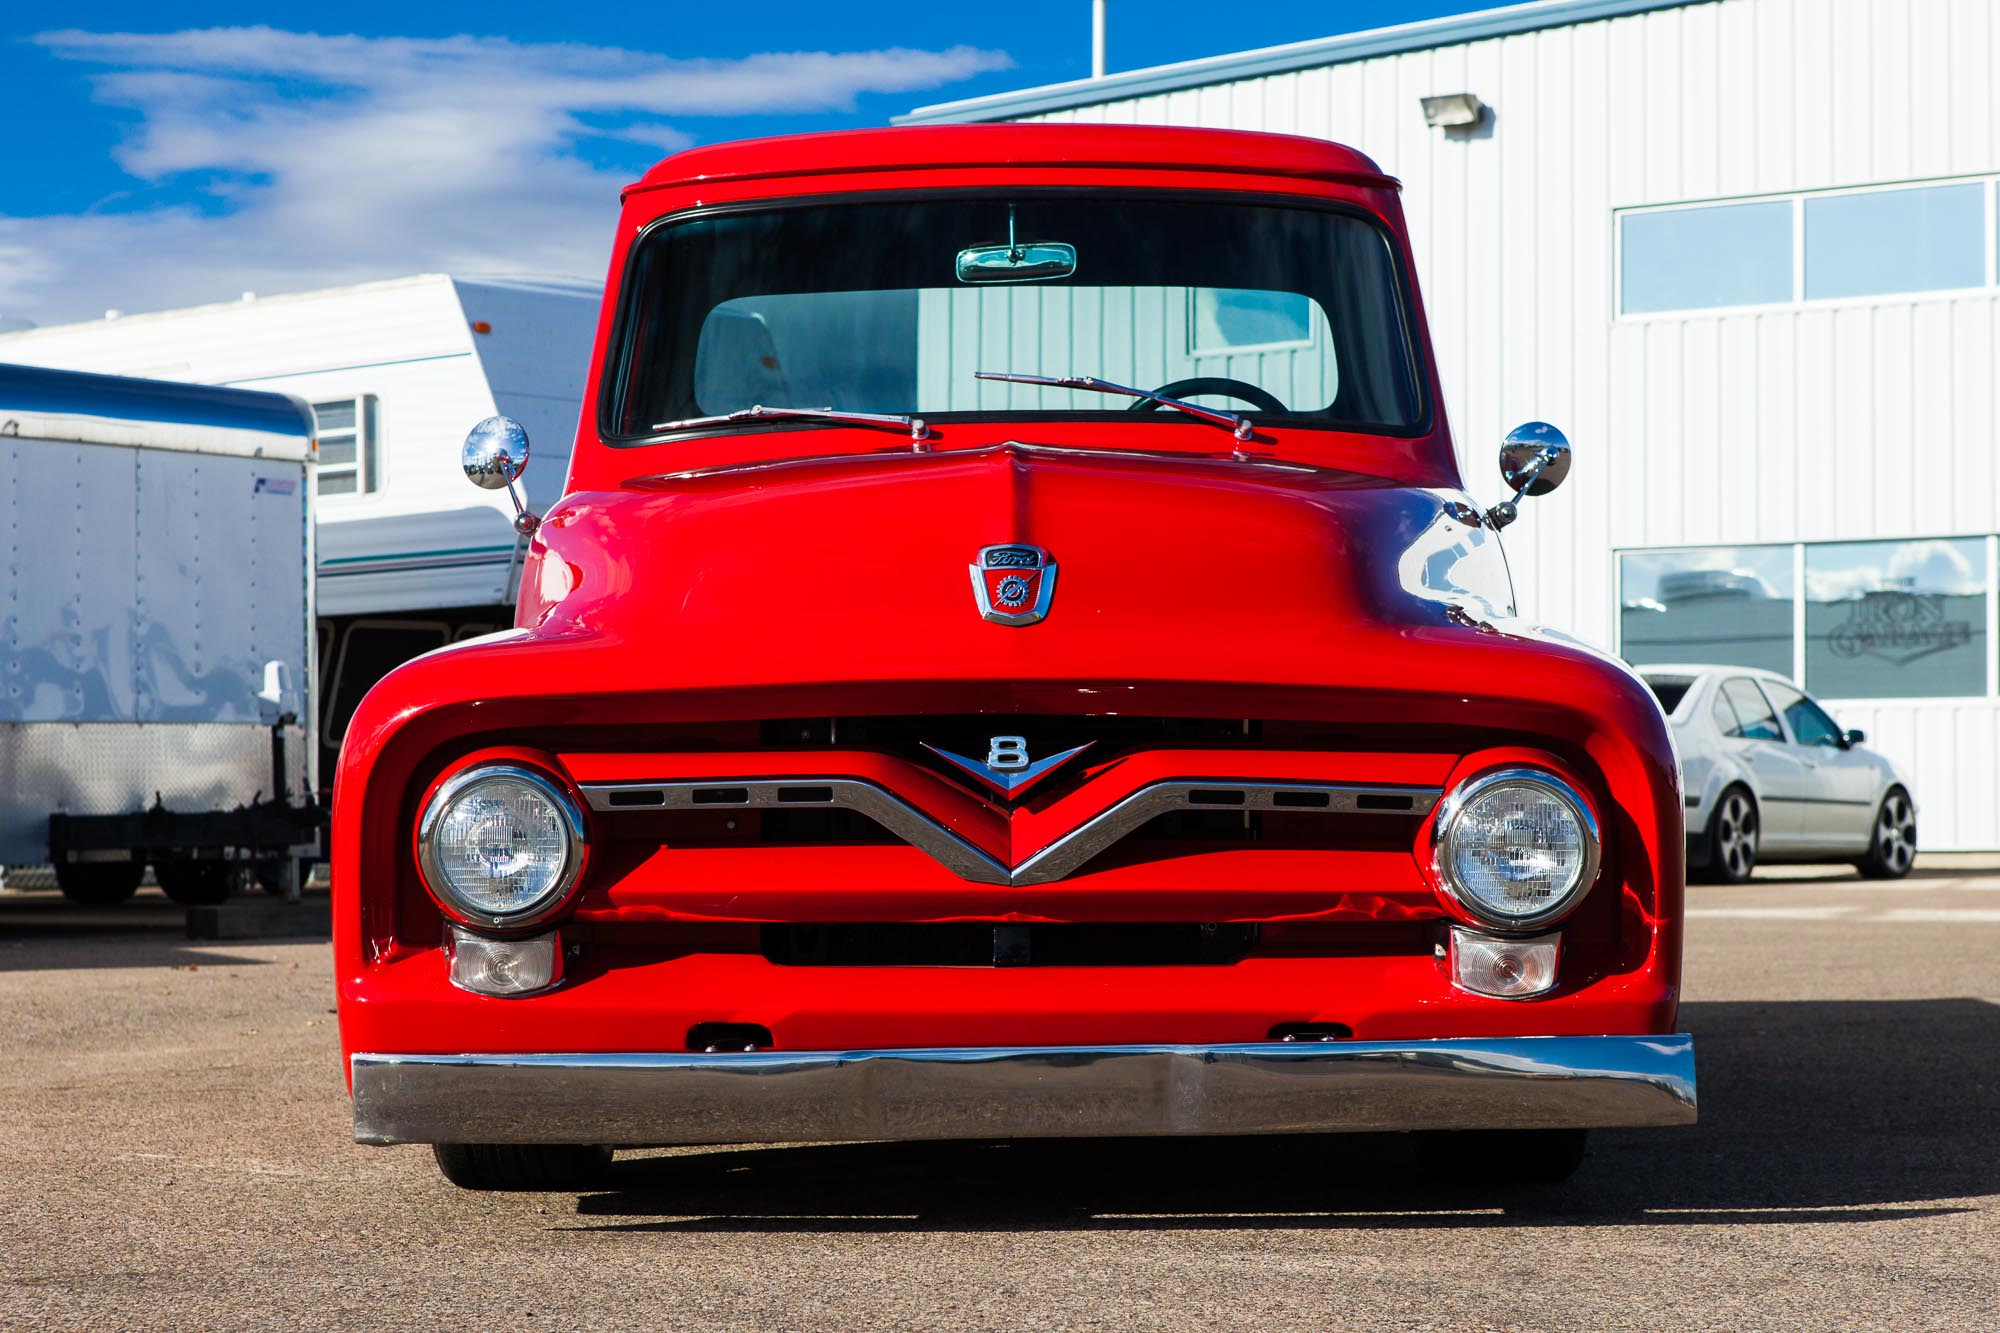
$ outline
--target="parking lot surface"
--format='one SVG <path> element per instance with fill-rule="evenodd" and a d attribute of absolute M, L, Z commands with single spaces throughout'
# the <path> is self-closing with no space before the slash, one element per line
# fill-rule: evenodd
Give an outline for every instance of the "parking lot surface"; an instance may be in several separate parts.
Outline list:
<path fill-rule="evenodd" d="M 46 890 L 0 896 L 0 1327 L 928 1328 L 2000 1328 L 2000 861 L 1930 857 L 1904 883 L 1867 883 L 1841 867 L 1777 870 L 1743 888 L 1693 887 L 1683 1027 L 1697 1035 L 1702 1121 L 1695 1129 L 1596 1133 L 1577 1177 L 1560 1189 L 1499 1189 L 1475 1154 L 1425 1161 L 1398 1140 L 1348 1138 L 696 1149 L 621 1155 L 607 1189 L 586 1195 L 468 1195 L 444 1184 L 425 1149 L 354 1146 L 339 1065 L 326 942 L 191 943 L 178 913 L 151 889 L 117 912 L 76 910 Z"/>

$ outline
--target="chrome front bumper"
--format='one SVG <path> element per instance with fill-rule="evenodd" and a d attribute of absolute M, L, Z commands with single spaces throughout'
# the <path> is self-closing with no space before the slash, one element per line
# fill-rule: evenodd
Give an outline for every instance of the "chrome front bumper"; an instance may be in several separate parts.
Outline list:
<path fill-rule="evenodd" d="M 1681 1035 L 1487 1038 L 1403 1042 L 1265 1043 L 1227 1045 L 928 1049 L 830 1052 L 437 1055 L 356 1054 L 352 1058 L 355 1136 L 362 1143 L 599 1143 L 623 1146 L 733 1143 L 1645 1126 L 1691 1124 L 1697 1114 L 1692 1039 Z"/>

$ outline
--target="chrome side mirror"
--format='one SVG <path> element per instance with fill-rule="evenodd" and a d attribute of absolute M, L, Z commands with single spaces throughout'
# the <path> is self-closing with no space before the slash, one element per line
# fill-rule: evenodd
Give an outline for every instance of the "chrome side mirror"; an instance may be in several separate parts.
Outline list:
<path fill-rule="evenodd" d="M 1524 496 L 1536 496 L 1550 493 L 1566 478 L 1571 459 L 1570 445 L 1560 430 L 1546 422 L 1528 422 L 1510 431 L 1503 441 L 1500 452 L 1500 467 L 1505 484 L 1514 491 L 1513 496 L 1488 510 L 1485 519 L 1495 529 L 1504 528 L 1518 518 L 1518 501 Z"/>
<path fill-rule="evenodd" d="M 514 484 L 525 470 L 529 454 L 529 443 L 525 429 L 513 418 L 496 415 L 480 422 L 468 433 L 462 449 L 462 466 L 468 480 L 484 489 L 506 489 L 516 509 L 515 530 L 524 536 L 532 535 L 540 520 L 527 510 Z"/>

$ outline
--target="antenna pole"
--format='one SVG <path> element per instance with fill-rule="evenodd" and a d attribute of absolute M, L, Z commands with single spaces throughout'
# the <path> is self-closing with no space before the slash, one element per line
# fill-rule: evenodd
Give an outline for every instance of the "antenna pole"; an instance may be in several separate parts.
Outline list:
<path fill-rule="evenodd" d="M 1102 79 L 1106 73 L 1106 14 L 1107 0 L 1093 0 L 1092 25 L 1092 78 Z"/>

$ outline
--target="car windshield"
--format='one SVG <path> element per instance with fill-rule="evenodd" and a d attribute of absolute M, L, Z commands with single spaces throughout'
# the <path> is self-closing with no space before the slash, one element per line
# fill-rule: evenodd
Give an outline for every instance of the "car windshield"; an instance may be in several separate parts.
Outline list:
<path fill-rule="evenodd" d="M 1189 420 L 1156 404 L 1050 385 L 975 378 L 975 372 L 1097 377 L 1280 424 L 1399 434 L 1417 431 L 1423 410 L 1396 266 L 1385 230 L 1354 212 L 1282 204 L 1074 192 L 831 203 L 696 214 L 655 225 L 638 242 L 627 279 L 602 421 L 608 437 L 632 440 L 757 406 L 890 414 L 1095 417 L 1144 409 L 1153 421 Z M 774 411 L 767 419 L 704 425 L 705 429 L 764 429 L 789 423 Z"/>

